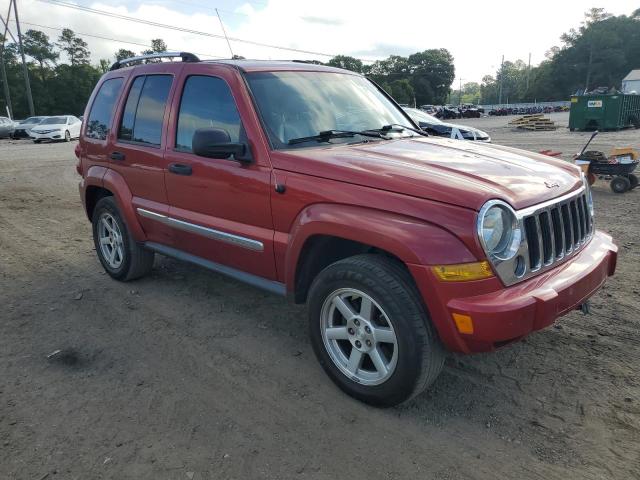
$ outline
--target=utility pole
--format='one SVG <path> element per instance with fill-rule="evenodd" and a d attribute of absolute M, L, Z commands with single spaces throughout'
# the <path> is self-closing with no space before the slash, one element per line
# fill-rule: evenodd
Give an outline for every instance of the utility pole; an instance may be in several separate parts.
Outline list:
<path fill-rule="evenodd" d="M 13 2 L 14 11 L 14 15 L 16 23 L 16 27 L 18 36 L 18 41 L 22 62 L 27 98 L 30 113 L 30 117 L 35 115 L 34 107 L 28 71 L 22 42 L 22 38 L 18 14 L 17 4 L 17 0 L 10 0 L 10 7 Z"/>
<path fill-rule="evenodd" d="M 526 90 L 528 93 L 530 79 L 531 63 L 531 54 L 529 51 L 529 56 L 527 73 L 526 80 Z"/>
<path fill-rule="evenodd" d="M 0 67 L 2 78 L 5 101 L 9 116 L 12 120 L 14 119 L 9 89 L 4 58 L 4 47 L 5 45 L 8 27 L 8 22 L 10 17 L 11 9 L 11 3 L 7 14 L 7 24 L 3 25 L 5 26 L 4 32 L 2 38 L 2 43 L 0 46 Z"/>
<path fill-rule="evenodd" d="M 463 105 L 462 104 L 461 100 L 462 94 L 462 78 L 460 78 L 459 81 L 459 106 Z"/>
<path fill-rule="evenodd" d="M 502 104 L 503 81 L 503 73 L 504 55 L 502 55 L 501 65 L 500 68 L 500 72 L 499 91 L 498 104 Z"/>

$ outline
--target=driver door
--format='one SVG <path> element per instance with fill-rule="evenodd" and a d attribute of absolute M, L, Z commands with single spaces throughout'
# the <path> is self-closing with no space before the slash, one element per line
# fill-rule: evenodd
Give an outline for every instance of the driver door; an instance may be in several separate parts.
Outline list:
<path fill-rule="evenodd" d="M 165 159 L 167 166 L 165 177 L 175 247 L 197 257 L 272 280 L 276 279 L 273 245 L 273 227 L 270 203 L 270 186 L 271 170 L 268 158 L 253 151 L 253 162 L 243 163 L 234 160 L 199 157 L 192 152 L 191 144 L 194 131 L 203 128 L 225 129 L 229 134 L 231 142 L 254 143 L 246 134 L 230 83 L 240 88 L 236 79 L 228 70 L 213 66 L 206 66 L 202 74 L 183 74 L 173 104 Z"/>

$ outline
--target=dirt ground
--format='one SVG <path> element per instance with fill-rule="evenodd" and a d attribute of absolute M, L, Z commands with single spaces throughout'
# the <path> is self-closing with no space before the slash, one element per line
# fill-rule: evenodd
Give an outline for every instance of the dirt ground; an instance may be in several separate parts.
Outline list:
<path fill-rule="evenodd" d="M 593 299 L 591 316 L 571 312 L 554 326 L 492 354 L 450 357 L 442 374 L 431 389 L 406 406 L 384 410 L 370 408 L 342 394 L 320 370 L 308 341 L 304 308 L 196 267 L 158 256 L 152 276 L 129 284 L 116 283 L 103 273 L 92 247 L 90 224 L 86 220 L 78 196 L 73 143 L 35 145 L 27 141 L 0 141 L 0 479 L 305 479 L 640 479 L 639 275 L 640 189 L 616 196 L 603 181 L 595 183 L 596 225 L 614 236 L 620 248 L 618 272 Z M 497 142 L 535 150 L 553 148 L 568 154 L 576 151 L 588 135 L 566 131 L 525 133 L 511 131 L 504 117 L 465 121 L 487 130 Z M 640 147 L 640 130 L 601 134 L 593 147 L 608 150 L 613 144 Z M 566 126 L 566 114 L 552 116 Z"/>

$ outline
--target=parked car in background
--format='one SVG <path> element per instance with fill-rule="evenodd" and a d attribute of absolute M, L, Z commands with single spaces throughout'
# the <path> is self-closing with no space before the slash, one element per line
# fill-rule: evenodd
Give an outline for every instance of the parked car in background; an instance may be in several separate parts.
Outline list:
<path fill-rule="evenodd" d="M 80 134 L 81 121 L 76 116 L 67 115 L 63 116 L 55 116 L 46 118 L 38 125 L 32 128 L 29 134 L 35 143 L 39 143 L 43 140 L 60 140 L 69 141 L 75 138 L 79 138 Z"/>
<path fill-rule="evenodd" d="M 475 128 L 463 125 L 447 123 L 443 122 L 437 118 L 418 109 L 410 108 L 404 108 L 405 112 L 410 116 L 412 120 L 424 130 L 431 134 L 438 136 L 448 137 L 456 139 L 481 141 L 489 143 L 491 140 L 490 136 L 485 132 Z"/>
<path fill-rule="evenodd" d="M 14 129 L 13 138 L 28 138 L 30 137 L 29 133 L 33 127 L 37 126 L 42 121 L 48 117 L 44 116 L 34 116 L 21 121 Z"/>
<path fill-rule="evenodd" d="M 307 305 L 311 343 L 323 369 L 343 391 L 370 404 L 391 406 L 412 398 L 433 382 L 443 366 L 445 349 L 465 353 L 491 351 L 547 326 L 588 299 L 615 270 L 617 248 L 609 236 L 594 229 L 591 190 L 579 168 L 561 160 L 514 148 L 428 137 L 386 93 L 362 75 L 326 66 L 291 62 L 234 60 L 201 62 L 195 55 L 186 52 L 151 56 L 181 57 L 186 61 L 129 65 L 139 59 L 116 62 L 97 84 L 86 109 L 81 138 L 76 148 L 81 198 L 92 226 L 96 254 L 106 272 L 117 281 L 133 280 L 151 272 L 156 252 L 188 261 Z M 260 366 L 271 369 L 275 359 Z"/>
<path fill-rule="evenodd" d="M 12 137 L 15 128 L 14 123 L 10 118 L 6 117 L 0 117 L 0 138 L 8 138 Z"/>

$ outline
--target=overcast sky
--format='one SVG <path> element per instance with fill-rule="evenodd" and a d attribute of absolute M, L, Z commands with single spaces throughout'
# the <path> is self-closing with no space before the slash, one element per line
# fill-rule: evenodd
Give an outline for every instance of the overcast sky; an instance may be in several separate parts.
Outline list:
<path fill-rule="evenodd" d="M 59 0 L 64 2 L 218 35 L 223 34 L 214 8 L 218 7 L 229 37 L 326 54 L 347 54 L 366 60 L 382 59 L 392 54 L 406 55 L 429 48 L 447 48 L 455 58 L 456 82 L 480 81 L 482 77 L 495 71 L 503 54 L 509 60 L 521 59 L 527 61 L 530 51 L 533 65 L 539 63 L 549 48 L 560 43 L 559 38 L 562 33 L 580 25 L 585 11 L 594 6 L 602 6 L 614 14 L 629 14 L 640 5 L 633 5 L 633 0 L 611 0 L 595 2 L 578 0 L 542 0 L 522 2 L 510 2 L 493 0 L 475 1 L 420 1 L 300 0 L 132 0 L 95 1 L 81 0 Z M 135 44 L 149 44 L 151 38 L 163 38 L 171 49 L 197 52 L 204 58 L 217 56 L 230 57 L 229 48 L 224 40 L 151 26 L 81 11 L 36 0 L 18 0 L 19 12 L 23 30 L 36 27 L 56 39 L 63 27 L 72 28 L 88 42 L 95 63 L 101 58 L 113 59 L 114 52 L 122 47 L 138 52 L 145 47 Z M 248 58 L 271 59 L 309 59 L 328 60 L 330 56 L 306 54 L 231 41 L 233 52 Z M 8 5 L 8 0 L 0 0 L 0 13 L 5 16 Z M 82 34 L 113 38 L 119 41 L 92 38 Z"/>

